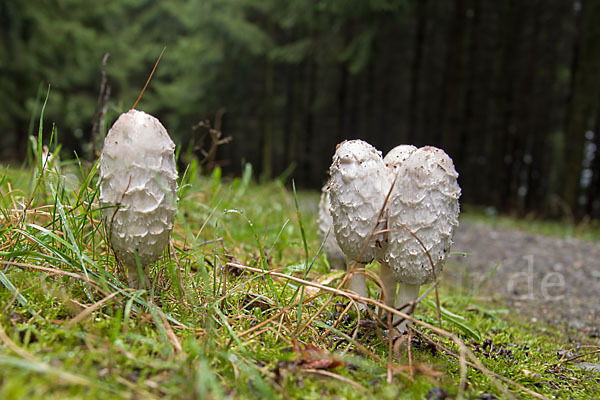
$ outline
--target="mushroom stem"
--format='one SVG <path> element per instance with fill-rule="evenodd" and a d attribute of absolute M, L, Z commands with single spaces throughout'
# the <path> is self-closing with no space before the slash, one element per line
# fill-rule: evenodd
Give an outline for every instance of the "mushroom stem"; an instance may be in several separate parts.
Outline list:
<path fill-rule="evenodd" d="M 363 297 L 367 297 L 367 293 L 366 280 L 364 275 L 360 273 L 356 273 L 351 276 L 349 280 L 348 289 L 355 292 Z M 353 260 L 347 257 L 347 273 L 351 272 L 353 269 L 357 269 L 364 268 L 366 264 Z"/>
<path fill-rule="evenodd" d="M 420 285 L 411 285 L 403 283 L 397 283 L 396 279 L 393 274 L 392 270 L 388 264 L 380 260 L 381 267 L 380 270 L 380 276 L 383 286 L 383 292 L 386 305 L 397 309 L 408 303 L 415 301 L 418 297 L 420 288 Z M 405 331 L 408 321 L 403 321 L 397 328 L 400 332 Z M 401 318 L 395 314 L 391 322 L 395 323 Z M 405 307 L 402 311 L 406 313 L 409 309 Z"/>
<path fill-rule="evenodd" d="M 408 303 L 415 301 L 418 297 L 420 289 L 420 285 L 411 285 L 403 283 L 398 283 L 398 290 L 394 307 L 397 309 Z M 396 327 L 401 332 L 405 331 L 408 321 L 404 320 L 401 324 Z M 406 313 L 411 310 L 408 307 L 402 310 L 402 311 Z M 401 318 L 398 316 L 394 316 L 394 322 Z"/>
<path fill-rule="evenodd" d="M 386 305 L 390 307 L 395 307 L 396 294 L 397 286 L 396 281 L 392 273 L 392 270 L 387 263 L 381 261 L 380 274 L 380 278 L 384 287 L 382 287 L 384 300 Z"/>
<path fill-rule="evenodd" d="M 142 276 L 139 271 L 137 265 L 127 265 L 127 275 L 129 287 L 135 289 L 142 289 L 146 287 L 149 282 L 146 273 L 146 268 L 144 267 L 141 268 Z"/>

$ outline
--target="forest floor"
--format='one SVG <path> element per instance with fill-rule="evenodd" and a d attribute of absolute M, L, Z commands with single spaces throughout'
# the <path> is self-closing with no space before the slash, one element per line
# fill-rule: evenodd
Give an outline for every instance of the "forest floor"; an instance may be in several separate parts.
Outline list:
<path fill-rule="evenodd" d="M 454 252 L 463 253 L 451 256 L 446 277 L 458 286 L 477 291 L 479 296 L 485 297 L 489 296 L 490 300 L 504 302 L 514 313 L 529 319 L 533 322 L 539 321 L 560 328 L 576 330 L 592 338 L 600 337 L 600 241 L 579 239 L 574 237 L 563 237 L 527 232 L 521 229 L 499 226 L 485 222 L 463 219 L 455 237 Z"/>
<path fill-rule="evenodd" d="M 95 169 L 82 166 L 79 181 L 67 164 L 61 166 L 63 174 L 37 174 L 35 168 L 0 168 L 0 399 L 183 399 L 191 398 L 338 399 L 399 399 L 600 398 L 600 341 L 597 337 L 599 237 L 590 242 L 563 237 L 576 228 L 559 224 L 563 236 L 546 236 L 548 225 L 511 220 L 511 228 L 486 219 L 484 214 L 464 212 L 452 255 L 436 293 L 430 290 L 417 305 L 409 335 L 390 336 L 389 326 L 378 317 L 378 263 L 367 265 L 369 300 L 342 290 L 344 273 L 330 270 L 321 246 L 316 219 L 319 192 L 292 192 L 280 181 L 255 184 L 249 165 L 240 179 L 222 179 L 218 169 L 209 177 L 200 174 L 193 163 L 179 182 L 177 215 L 169 250 L 150 270 L 152 286 L 135 292 L 124 285 L 126 278 L 107 244 L 101 220 Z"/>

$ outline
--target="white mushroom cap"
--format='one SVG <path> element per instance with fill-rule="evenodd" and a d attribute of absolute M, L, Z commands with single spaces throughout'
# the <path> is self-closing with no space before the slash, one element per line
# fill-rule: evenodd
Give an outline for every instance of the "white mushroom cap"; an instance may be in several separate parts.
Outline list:
<path fill-rule="evenodd" d="M 106 138 L 100 160 L 100 192 L 99 196 L 105 225 L 116 256 L 127 266 L 136 266 L 135 250 L 138 250 L 141 266 L 146 266 L 158 258 L 168 243 L 176 210 L 177 171 L 175 165 L 174 152 L 175 146 L 165 129 L 158 119 L 141 111 L 131 110 L 119 117 L 110 130 Z"/>
<path fill-rule="evenodd" d="M 417 147 L 410 145 L 398 145 L 387 153 L 383 160 L 386 166 L 394 171 L 394 174 L 402 164 L 413 152 L 417 150 Z"/>
<path fill-rule="evenodd" d="M 381 243 L 384 239 L 382 233 L 370 238 L 373 231 L 378 222 L 378 217 L 390 187 L 392 179 L 389 169 L 385 167 L 380 152 L 369 144 L 361 140 L 343 141 L 337 148 L 330 171 L 329 189 L 331 205 L 330 211 L 333 218 L 334 229 L 337 242 L 348 258 L 363 263 L 369 262 L 376 257 Z M 360 253 L 369 238 L 371 239 L 364 252 Z"/>
<path fill-rule="evenodd" d="M 424 147 L 412 152 L 401 164 L 387 208 L 388 244 L 382 260 L 390 266 L 396 281 L 411 285 L 422 285 L 433 281 L 440 273 L 451 245 L 454 231 L 458 225 L 459 205 L 458 201 L 461 191 L 457 181 L 458 175 L 450 158 L 445 152 L 434 147 Z"/>
<path fill-rule="evenodd" d="M 318 213 L 318 219 L 319 235 L 321 240 L 325 240 L 323 245 L 323 249 L 327 255 L 327 259 L 332 269 L 344 270 L 346 266 L 346 257 L 337 242 L 333 227 L 333 220 L 329 210 L 330 208 L 330 202 L 329 193 L 326 185 L 322 189 Z"/>

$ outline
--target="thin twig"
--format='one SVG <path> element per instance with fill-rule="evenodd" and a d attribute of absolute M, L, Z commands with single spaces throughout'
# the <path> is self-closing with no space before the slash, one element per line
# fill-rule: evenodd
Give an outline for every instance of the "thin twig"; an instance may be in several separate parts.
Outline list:
<path fill-rule="evenodd" d="M 82 275 L 61 270 L 57 268 L 51 268 L 34 265 L 33 264 L 21 263 L 10 261 L 0 261 L 0 264 L 6 265 L 17 266 L 17 267 L 34 269 L 54 274 L 67 276 L 83 280 L 87 279 Z"/>
<path fill-rule="evenodd" d="M 133 289 L 122 289 L 112 293 L 101 300 L 95 303 L 91 306 L 86 308 L 76 316 L 68 321 L 64 325 L 64 329 L 67 330 L 71 328 L 71 327 L 84 319 L 89 315 L 101 307 L 113 298 L 118 295 L 124 292 Z"/>
<path fill-rule="evenodd" d="M 166 332 L 167 337 L 169 341 L 173 346 L 175 353 L 181 353 L 182 347 L 179 340 L 175 334 L 168 320 L 163 312 L 157 309 L 158 313 L 161 318 L 163 326 Z"/>
<path fill-rule="evenodd" d="M 355 388 L 365 393 L 367 390 L 365 387 L 352 380 L 340 375 L 326 370 L 312 369 L 302 369 L 303 372 L 319 375 L 330 377 L 343 382 L 349 384 Z"/>
<path fill-rule="evenodd" d="M 161 52 L 145 84 L 137 99 L 131 109 L 135 109 L 135 108 L 142 96 L 150 82 L 155 71 L 166 49 L 166 45 Z"/>
<path fill-rule="evenodd" d="M 572 357 L 565 360 L 561 359 L 558 363 L 554 364 L 553 367 L 557 367 L 565 363 L 571 362 L 578 359 L 591 355 L 600 353 L 600 349 L 597 350 Z"/>

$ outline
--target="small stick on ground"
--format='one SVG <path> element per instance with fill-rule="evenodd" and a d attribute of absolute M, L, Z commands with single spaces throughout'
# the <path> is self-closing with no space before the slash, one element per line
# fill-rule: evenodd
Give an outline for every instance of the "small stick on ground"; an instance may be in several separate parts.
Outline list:
<path fill-rule="evenodd" d="M 345 377 L 326 370 L 310 369 L 303 369 L 302 372 L 325 376 L 336 379 L 343 382 L 347 383 L 351 385 L 355 388 L 365 393 L 367 390 L 365 387 Z"/>
<path fill-rule="evenodd" d="M 123 289 L 112 293 L 101 300 L 86 308 L 80 313 L 76 316 L 68 321 L 64 325 L 64 329 L 67 330 L 71 328 L 72 326 L 85 319 L 89 315 L 101 307 L 113 298 L 118 295 L 126 291 L 132 289 Z"/>

